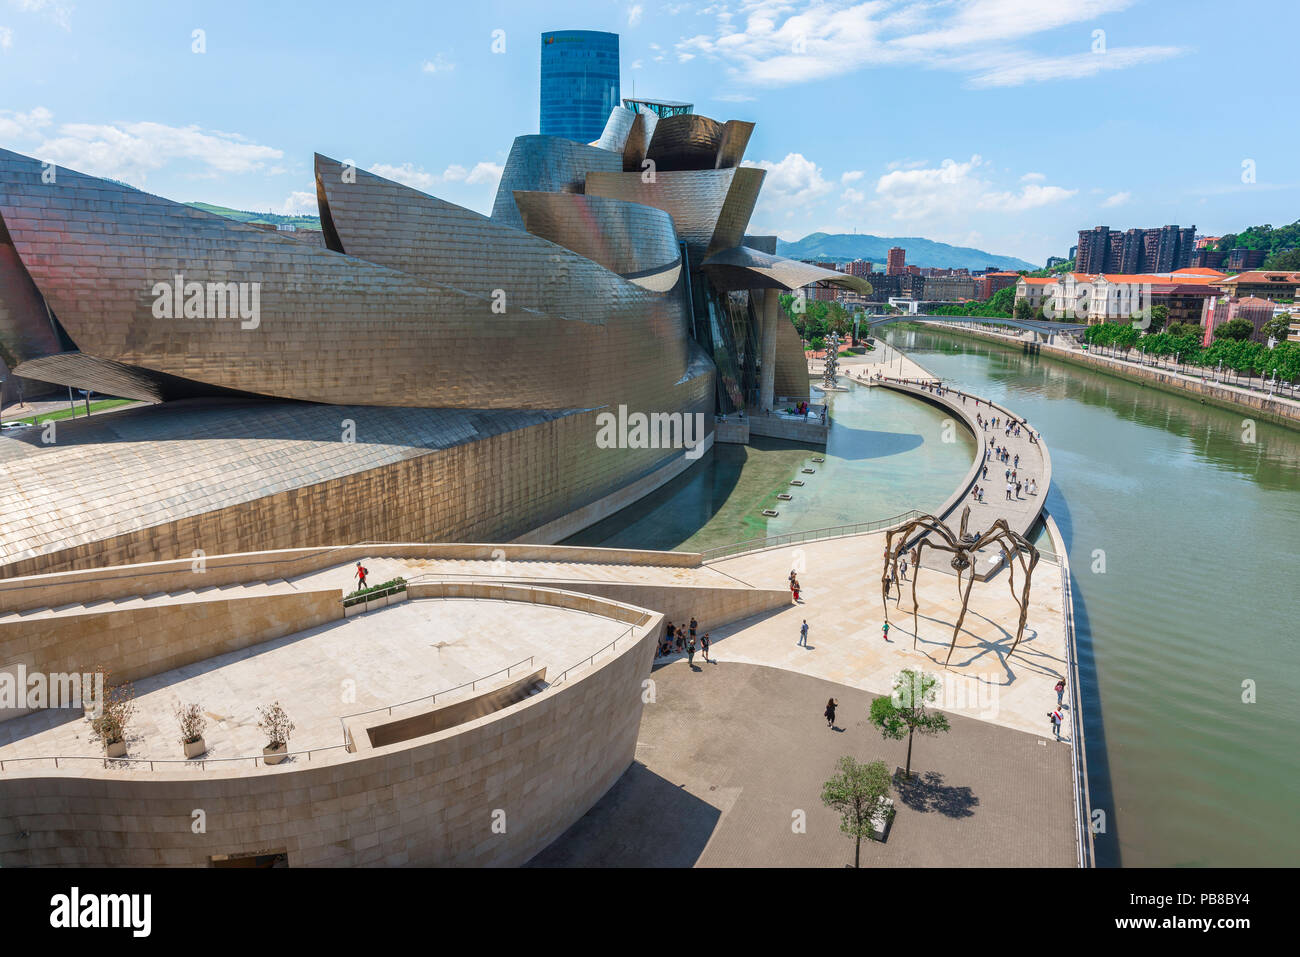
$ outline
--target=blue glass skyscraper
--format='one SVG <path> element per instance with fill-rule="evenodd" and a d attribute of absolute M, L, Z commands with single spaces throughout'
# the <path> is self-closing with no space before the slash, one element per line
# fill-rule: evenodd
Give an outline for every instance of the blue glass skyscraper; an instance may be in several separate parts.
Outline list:
<path fill-rule="evenodd" d="M 540 134 L 567 138 L 586 143 L 599 139 L 612 109 L 620 103 L 619 35 L 612 33 L 589 31 L 553 31 L 541 35 Z"/>

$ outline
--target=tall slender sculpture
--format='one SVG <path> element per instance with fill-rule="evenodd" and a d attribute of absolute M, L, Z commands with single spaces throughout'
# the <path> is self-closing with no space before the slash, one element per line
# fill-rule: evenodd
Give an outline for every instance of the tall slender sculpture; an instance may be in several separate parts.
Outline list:
<path fill-rule="evenodd" d="M 838 354 L 841 342 L 837 333 L 832 333 L 825 341 L 827 351 L 825 360 L 822 385 L 824 390 L 832 390 L 836 388 L 837 384 L 836 380 L 838 372 Z"/>
<path fill-rule="evenodd" d="M 1020 608 L 1015 640 L 1008 655 L 1013 654 L 1022 638 L 1026 622 L 1032 574 L 1039 559 L 1039 550 L 1022 535 L 1011 530 L 1005 519 L 997 519 L 988 530 L 977 536 L 965 533 L 970 510 L 968 506 L 963 512 L 960 537 L 954 535 L 942 521 L 931 515 L 924 515 L 886 533 L 882 582 L 882 601 L 888 623 L 888 583 L 892 576 L 897 581 L 898 563 L 915 534 L 912 588 L 914 649 L 917 643 L 918 611 L 916 588 L 925 547 L 953 554 L 950 564 L 957 576 L 957 590 L 961 605 L 945 665 L 949 663 L 969 605 L 969 598 L 975 577 L 975 556 L 981 549 L 996 544 L 1008 565 L 1011 596 Z M 1024 574 L 1024 585 L 1018 596 L 1015 585 L 1015 567 L 1018 562 Z"/>

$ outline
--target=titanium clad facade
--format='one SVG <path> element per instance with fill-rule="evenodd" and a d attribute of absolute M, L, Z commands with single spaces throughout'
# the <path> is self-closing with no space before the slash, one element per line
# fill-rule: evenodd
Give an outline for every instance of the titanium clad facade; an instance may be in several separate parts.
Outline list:
<path fill-rule="evenodd" d="M 617 93 L 600 117 L 601 146 L 550 135 L 520 136 L 512 144 L 491 218 L 318 154 L 314 161 L 323 246 L 232 221 L 112 182 L 60 168 L 57 183 L 43 183 L 38 160 L 0 150 L 0 357 L 18 376 L 156 402 L 152 407 L 59 424 L 57 442 L 41 442 L 40 430 L 6 431 L 0 439 L 0 577 L 216 553 L 374 541 L 559 540 L 642 496 L 691 465 L 690 446 L 598 440 L 603 416 L 621 411 L 689 420 L 696 444 L 711 445 L 714 414 L 754 403 L 761 375 L 772 375 L 778 395 L 808 396 L 806 368 L 795 328 L 783 317 L 761 325 L 751 291 L 848 279 L 741 246 L 765 172 L 739 165 L 753 124 L 687 115 L 658 119 L 617 106 Z M 640 167 L 648 152 L 658 157 L 657 169 Z"/>
<path fill-rule="evenodd" d="M 541 37 L 540 107 L 540 134 L 589 143 L 599 138 L 612 111 L 620 106 L 619 36 L 610 32 L 575 31 L 544 32 Z"/>
<path fill-rule="evenodd" d="M 514 201 L 515 191 L 536 191 L 584 193 L 587 173 L 596 170 L 619 172 L 625 167 L 619 153 L 555 137 L 530 135 L 515 138 L 509 153 L 495 199 L 491 220 L 522 230 L 522 221 Z"/>

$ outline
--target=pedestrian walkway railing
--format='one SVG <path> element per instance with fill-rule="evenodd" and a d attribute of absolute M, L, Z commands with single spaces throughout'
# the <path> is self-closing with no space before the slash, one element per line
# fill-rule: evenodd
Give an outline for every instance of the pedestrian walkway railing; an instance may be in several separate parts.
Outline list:
<path fill-rule="evenodd" d="M 1070 685 L 1073 689 L 1073 705 L 1070 709 L 1072 760 L 1072 780 L 1076 822 L 1076 845 L 1079 867 L 1095 867 L 1091 820 L 1091 809 L 1087 773 L 1086 749 L 1082 705 L 1082 688 L 1079 677 L 1073 599 L 1068 558 L 1058 558 L 1061 579 L 1063 622 L 1065 631 L 1066 662 Z"/>
<path fill-rule="evenodd" d="M 52 761 L 55 769 L 77 762 L 92 762 L 101 764 L 104 768 L 141 766 L 146 765 L 150 771 L 157 770 L 156 765 L 168 766 L 181 765 L 206 770 L 209 764 L 217 765 L 238 762 L 252 762 L 252 767 L 264 762 L 265 755 L 250 755 L 221 758 L 154 759 L 122 757 L 108 757 L 104 755 L 61 755 L 51 756 L 12 757 L 0 760 L 0 771 L 8 770 L 8 766 L 22 762 Z M 338 750 L 346 745 L 332 745 L 300 751 L 288 752 L 280 756 L 283 762 L 290 758 L 305 755 L 310 762 L 313 754 Z"/>
<path fill-rule="evenodd" d="M 915 509 L 910 510 L 890 518 L 817 529 L 748 540 L 705 550 L 701 553 L 703 564 L 741 554 L 801 543 L 870 533 L 903 524 L 925 513 Z"/>
<path fill-rule="evenodd" d="M 548 683 L 552 688 L 566 680 L 571 672 L 594 663 L 595 658 L 607 650 L 616 650 L 618 642 L 631 638 L 635 638 L 636 625 L 633 625 L 624 633 L 586 658 L 566 669 Z"/>
<path fill-rule="evenodd" d="M 424 696 L 391 705 L 345 715 L 339 717 L 345 743 L 344 748 L 348 743 L 348 735 L 345 721 L 349 719 L 384 711 L 391 716 L 393 709 L 420 702 L 436 703 L 438 697 L 467 689 L 476 690 L 477 684 L 489 681 L 503 675 L 509 677 L 516 668 L 532 667 L 534 656 L 529 656 L 522 660 L 488 675 L 478 677 L 468 682 Z"/>

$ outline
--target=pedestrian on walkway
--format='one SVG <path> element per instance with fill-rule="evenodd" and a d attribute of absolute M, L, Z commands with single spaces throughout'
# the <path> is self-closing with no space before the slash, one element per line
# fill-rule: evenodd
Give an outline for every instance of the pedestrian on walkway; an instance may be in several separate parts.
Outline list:
<path fill-rule="evenodd" d="M 356 565 L 355 577 L 358 579 L 358 591 L 367 587 L 367 579 L 368 571 L 359 560 Z"/>
<path fill-rule="evenodd" d="M 696 645 L 694 640 L 692 637 L 687 647 L 688 658 L 688 662 L 693 668 L 693 659 L 696 649 Z"/>
<path fill-rule="evenodd" d="M 824 713 L 828 723 L 828 727 L 834 727 L 836 712 L 838 703 L 836 699 L 830 698 L 826 706 Z"/>
<path fill-rule="evenodd" d="M 710 637 L 708 633 L 705 633 L 701 639 L 701 648 L 704 659 L 707 664 L 709 661 L 709 651 L 711 643 Z"/>
<path fill-rule="evenodd" d="M 1013 462 L 1014 467 L 1018 468 L 1019 462 L 1019 455 L 1017 454 L 1014 459 L 1014 464 Z"/>
<path fill-rule="evenodd" d="M 1022 497 L 1021 495 L 1022 485 L 1020 481 L 1016 481 L 1015 486 L 1015 497 L 1018 499 Z"/>
<path fill-rule="evenodd" d="M 1054 710 L 1048 714 L 1056 740 L 1061 740 L 1060 733 L 1060 728 L 1063 720 L 1063 716 L 1059 708 Z"/>
<path fill-rule="evenodd" d="M 1066 686 L 1065 678 L 1059 680 L 1055 686 L 1058 702 L 1058 711 L 1063 704 L 1063 696 Z"/>
<path fill-rule="evenodd" d="M 807 647 L 808 625 L 806 619 L 803 619 L 800 631 L 800 638 L 797 644 Z"/>
<path fill-rule="evenodd" d="M 698 624 L 696 619 L 692 616 L 689 623 L 689 634 L 692 641 L 696 638 Z"/>
<path fill-rule="evenodd" d="M 794 602 L 797 603 L 800 601 L 800 585 L 797 578 L 792 578 L 791 588 Z"/>
<path fill-rule="evenodd" d="M 907 561 L 903 558 L 899 563 L 899 571 L 900 581 L 906 581 Z"/>
<path fill-rule="evenodd" d="M 1012 498 L 1012 486 L 1009 481 L 1006 486 L 1006 500 L 1011 502 Z"/>
<path fill-rule="evenodd" d="M 882 636 L 885 641 L 889 643 L 888 632 L 890 627 L 888 622 L 885 622 L 882 627 Z"/>

